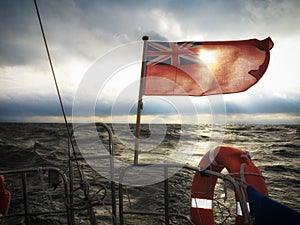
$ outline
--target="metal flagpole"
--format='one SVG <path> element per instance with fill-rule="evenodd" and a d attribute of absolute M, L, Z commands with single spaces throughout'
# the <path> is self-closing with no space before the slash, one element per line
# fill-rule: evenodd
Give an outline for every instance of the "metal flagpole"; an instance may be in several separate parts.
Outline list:
<path fill-rule="evenodd" d="M 143 107 L 143 103 L 142 99 L 144 91 L 144 83 L 146 72 L 146 63 L 147 65 L 146 59 L 147 41 L 150 38 L 147 36 L 143 36 L 144 45 L 143 50 L 143 55 L 141 73 L 140 86 L 138 102 L 137 111 L 136 121 L 135 134 L 135 140 L 134 159 L 134 165 L 137 165 L 138 163 L 139 144 L 140 132 L 141 110 L 142 112 Z"/>

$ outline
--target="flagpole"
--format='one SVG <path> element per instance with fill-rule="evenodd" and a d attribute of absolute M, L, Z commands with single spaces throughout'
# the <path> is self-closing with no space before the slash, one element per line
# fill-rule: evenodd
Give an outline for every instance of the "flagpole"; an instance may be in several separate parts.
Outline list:
<path fill-rule="evenodd" d="M 134 165 L 137 165 L 138 163 L 139 145 L 140 131 L 141 113 L 141 112 L 143 108 L 143 103 L 142 99 L 144 92 L 144 83 L 146 72 L 146 53 L 147 43 L 146 43 L 149 38 L 148 36 L 143 36 L 142 40 L 144 41 L 143 52 L 142 66 L 141 70 L 141 74 L 140 85 L 138 102 L 137 111 L 136 121 L 135 136 L 135 140 L 134 159 Z"/>

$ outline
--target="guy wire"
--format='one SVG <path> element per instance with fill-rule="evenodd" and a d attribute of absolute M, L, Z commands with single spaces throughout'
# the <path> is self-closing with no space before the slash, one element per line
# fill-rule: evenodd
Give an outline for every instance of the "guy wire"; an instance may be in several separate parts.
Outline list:
<path fill-rule="evenodd" d="M 75 151 L 74 142 L 73 144 L 71 132 L 69 127 L 65 111 L 63 103 L 59 89 L 52 61 L 46 38 L 43 27 L 39 11 L 38 6 L 36 0 L 34 0 L 35 7 L 37 14 L 39 22 L 40 27 L 42 34 L 46 50 L 48 58 L 55 85 L 57 93 L 59 100 L 60 105 L 63 115 L 64 120 L 68 135 L 69 141 L 70 141 L 74 157 L 75 160 L 78 168 L 79 168 L 79 165 Z M 81 172 L 79 172 L 81 181 L 82 183 L 83 179 Z"/>

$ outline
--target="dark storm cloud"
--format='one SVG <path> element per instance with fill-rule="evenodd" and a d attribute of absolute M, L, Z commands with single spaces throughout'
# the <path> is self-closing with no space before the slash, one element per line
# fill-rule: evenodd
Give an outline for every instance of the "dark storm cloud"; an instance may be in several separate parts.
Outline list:
<path fill-rule="evenodd" d="M 110 49 L 120 44 L 135 41 L 140 41 L 143 35 L 148 34 L 154 39 L 162 40 L 166 40 L 166 36 L 155 31 L 156 24 L 153 24 L 152 29 L 145 28 L 149 26 L 146 12 L 154 6 L 143 1 L 68 1 L 37 1 L 50 51 L 52 54 L 52 58 L 58 62 L 63 62 L 71 58 L 79 59 L 84 58 L 92 61 Z M 0 1 L 0 66 L 5 66 L 28 65 L 34 63 L 41 58 L 45 58 L 45 49 L 40 30 L 33 0 L 17 0 L 13 1 L 7 0 Z M 144 12 L 146 16 L 143 18 Z"/>
<path fill-rule="evenodd" d="M 62 112 L 58 100 L 53 96 L 39 96 L 34 98 L 33 97 L 21 100 L 6 100 L 2 99 L 0 102 L 1 107 L 0 114 L 0 121 L 5 122 L 7 116 L 11 117 L 42 116 L 62 116 Z M 233 102 L 225 102 L 226 112 L 228 115 L 235 114 L 278 114 L 278 113 L 300 115 L 300 98 L 292 100 L 290 100 L 274 97 L 265 97 L 267 98 L 256 100 L 255 99 L 245 104 L 237 104 Z M 129 108 L 128 107 L 129 103 L 125 101 L 119 102 L 117 107 L 115 110 L 113 102 L 98 102 L 95 106 L 95 110 L 93 115 L 89 115 L 86 109 L 93 105 L 93 102 L 86 101 L 78 110 L 76 116 L 103 116 L 136 115 L 136 104 Z M 143 115 L 160 115 L 187 114 L 191 112 L 191 108 L 185 107 L 179 109 L 171 105 L 165 101 L 150 99 L 145 102 L 143 111 Z M 208 105 L 196 105 L 196 109 L 197 113 L 212 113 Z M 64 107 L 68 116 L 72 116 L 72 101 L 64 100 Z"/>
<path fill-rule="evenodd" d="M 37 116 L 62 116 L 62 112 L 58 100 L 55 99 L 54 96 L 43 96 L 39 97 L 33 97 L 22 99 L 24 100 L 14 99 L 6 100 L 2 99 L 0 102 L 1 107 L 0 114 L 0 121 L 4 121 L 6 116 L 13 117 Z M 71 106 L 68 102 L 65 106 L 66 114 L 71 115 L 72 104 Z"/>
<path fill-rule="evenodd" d="M 33 1 L 21 1 L 23 0 L 9 1 L 5 0 L 0 2 L 0 31 L 1 35 L 0 40 L 0 66 L 24 65 L 30 63 L 35 59 L 37 59 L 40 53 L 38 47 L 35 45 L 40 42 L 38 42 L 35 35 L 38 30 L 37 21 L 35 15 Z"/>
<path fill-rule="evenodd" d="M 234 114 L 247 113 L 251 114 L 264 113 L 283 113 L 300 114 L 300 96 L 297 98 L 284 98 L 268 96 L 266 96 L 262 99 L 256 98 L 249 100 L 251 101 L 241 103 L 239 104 L 235 102 L 227 102 L 226 106 L 226 110 L 228 114 Z"/>
<path fill-rule="evenodd" d="M 235 0 L 231 1 L 198 1 L 194 0 L 182 1 L 177 0 L 169 1 L 141 1 L 137 0 L 115 1 L 106 0 L 104 1 L 67 0 L 63 1 L 37 1 L 40 11 L 50 48 L 54 55 L 60 61 L 69 57 L 84 57 L 93 60 L 104 52 L 117 44 L 140 40 L 143 35 L 149 35 L 152 40 L 163 40 L 174 39 L 171 26 L 169 32 L 160 28 L 161 19 L 167 21 L 171 24 L 175 22 L 185 35 L 206 35 L 213 39 L 231 38 L 237 36 L 241 38 L 252 36 L 256 34 L 264 36 L 271 31 L 283 35 L 285 30 L 289 33 L 299 33 L 296 23 L 290 23 L 296 18 L 300 8 L 300 1 L 257 1 L 253 2 Z M 0 29 L 1 33 L 0 46 L 0 65 L 21 65 L 29 63 L 39 58 L 45 54 L 33 0 L 1 0 L 0 5 Z"/>

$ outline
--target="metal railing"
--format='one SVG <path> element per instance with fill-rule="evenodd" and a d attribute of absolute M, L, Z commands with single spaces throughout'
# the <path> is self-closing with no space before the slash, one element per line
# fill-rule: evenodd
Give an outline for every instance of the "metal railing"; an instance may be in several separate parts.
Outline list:
<path fill-rule="evenodd" d="M 109 154 L 105 155 L 93 155 L 89 156 L 81 157 L 76 156 L 76 151 L 72 152 L 70 141 L 68 142 L 68 153 L 69 181 L 69 185 L 71 192 L 74 190 L 74 179 L 73 181 L 74 174 L 72 162 L 73 164 L 74 160 L 77 164 L 77 161 L 81 160 L 94 159 L 109 159 L 110 177 L 110 188 L 111 194 L 112 216 L 112 220 L 114 225 L 117 224 L 117 219 L 116 196 L 114 172 L 115 168 L 114 167 L 114 161 L 113 157 L 114 153 L 113 144 L 113 134 L 110 127 L 107 124 L 100 122 L 96 124 L 100 127 L 104 128 L 108 135 L 108 150 Z M 70 196 L 70 202 L 72 206 L 74 200 L 73 195 Z M 97 204 L 91 204 L 90 207 L 85 207 L 88 211 L 93 209 L 89 209 L 96 205 Z M 84 125 L 76 127 L 78 128 L 82 128 L 85 126 L 89 126 L 92 124 L 86 124 Z M 91 224 L 96 224 L 96 221 L 94 219 L 90 219 Z M 74 132 L 75 128 L 72 129 L 71 137 L 74 137 Z M 89 214 L 93 214 L 93 212 L 89 212 Z M 90 217 L 94 217 L 94 215 L 90 215 Z"/>
<path fill-rule="evenodd" d="M 24 217 L 25 219 L 25 223 L 26 225 L 30 225 L 30 221 L 32 216 L 43 215 L 64 214 L 67 218 L 67 224 L 69 225 L 74 224 L 72 220 L 70 208 L 68 206 L 70 202 L 69 201 L 70 191 L 69 193 L 67 177 L 65 175 L 61 170 L 55 167 L 39 167 L 37 168 L 20 169 L 14 170 L 8 170 L 4 171 L 0 170 L 0 174 L 5 175 L 21 175 L 22 184 L 23 206 L 23 212 L 11 213 L 8 214 L 0 217 L 4 222 L 6 218 L 17 217 Z M 63 185 L 64 193 L 65 210 L 50 210 L 47 212 L 42 212 L 32 211 L 29 206 L 29 198 L 27 178 L 28 175 L 34 173 L 48 172 L 51 171 L 56 173 L 61 177 Z"/>
<path fill-rule="evenodd" d="M 78 188 L 74 186 L 75 181 L 74 168 L 75 165 L 79 169 L 78 161 L 87 159 L 87 157 L 78 157 L 76 152 L 71 148 L 70 139 L 68 145 L 68 169 L 67 173 L 68 177 L 58 168 L 54 167 L 42 167 L 12 170 L 0 170 L 0 174 L 7 175 L 19 175 L 21 182 L 22 198 L 23 212 L 13 212 L 6 215 L 0 216 L 0 224 L 9 218 L 20 217 L 25 217 L 25 225 L 31 225 L 31 216 L 62 214 L 66 217 L 68 225 L 75 224 L 75 217 L 74 212 L 79 211 L 87 210 L 89 216 L 90 224 L 97 224 L 93 209 L 94 206 L 103 205 L 102 199 L 90 197 L 88 192 L 85 197 L 87 197 L 85 202 L 82 204 L 75 203 L 74 198 L 74 192 L 78 189 L 85 189 L 83 182 L 80 183 Z M 63 200 L 64 202 L 64 210 L 50 210 L 46 212 L 38 211 L 32 211 L 29 204 L 30 203 L 28 188 L 31 184 L 27 180 L 27 176 L 31 173 L 44 173 L 46 172 L 50 173 L 53 172 L 58 174 L 62 181 L 64 192 Z M 100 158 L 103 159 L 109 159 L 110 181 L 112 223 L 117 225 L 116 189 L 114 179 L 114 162 L 113 155 L 112 132 L 109 126 L 103 123 L 97 123 L 100 127 L 104 128 L 108 135 L 108 148 L 109 154 L 105 155 L 88 156 L 91 158 L 96 159 Z M 105 189 L 105 196 L 106 194 L 106 189 L 103 184 L 98 184 Z M 74 134 L 74 130 L 72 130 L 72 138 Z M 81 170 L 79 173 L 83 173 Z"/>
<path fill-rule="evenodd" d="M 143 164 L 131 165 L 123 169 L 120 176 L 119 191 L 119 213 L 120 225 L 124 225 L 124 216 L 128 214 L 135 215 L 161 216 L 165 217 L 164 218 L 164 224 L 169 225 L 170 223 L 170 219 L 173 217 L 180 217 L 184 219 L 191 224 L 194 224 L 187 216 L 176 213 L 170 213 L 169 200 L 169 183 L 168 172 L 169 168 L 181 168 L 189 171 L 200 172 L 204 176 L 211 176 L 230 182 L 233 186 L 235 190 L 241 205 L 241 209 L 244 222 L 245 225 L 251 225 L 251 218 L 248 210 L 247 203 L 246 199 L 241 186 L 233 177 L 220 173 L 215 172 L 210 170 L 202 170 L 198 167 L 194 167 L 186 165 L 179 164 L 173 163 L 175 164 Z M 127 210 L 129 211 L 124 210 L 124 195 L 123 191 L 124 185 L 122 184 L 122 180 L 125 176 L 128 170 L 135 167 L 141 167 L 150 166 L 159 167 L 163 168 L 164 178 L 164 212 L 146 211 L 148 212 L 137 210 Z"/>

